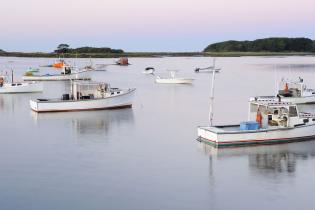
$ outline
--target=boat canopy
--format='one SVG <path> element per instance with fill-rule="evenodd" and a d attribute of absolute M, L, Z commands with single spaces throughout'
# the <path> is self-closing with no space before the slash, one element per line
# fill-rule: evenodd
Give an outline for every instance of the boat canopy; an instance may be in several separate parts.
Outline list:
<path fill-rule="evenodd" d="M 72 89 L 71 90 L 71 94 L 75 100 L 78 100 L 86 98 L 84 97 L 95 98 L 103 98 L 105 93 L 109 91 L 110 87 L 109 84 L 105 83 L 98 82 L 84 81 L 72 81 L 72 86 L 71 84 Z"/>

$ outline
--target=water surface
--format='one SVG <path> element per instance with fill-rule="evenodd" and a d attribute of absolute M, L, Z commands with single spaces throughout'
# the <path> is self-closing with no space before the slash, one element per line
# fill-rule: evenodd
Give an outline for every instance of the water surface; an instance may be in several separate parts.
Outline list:
<path fill-rule="evenodd" d="M 68 82 L 44 82 L 44 93 L 0 95 L 0 171 L 0 210 L 19 209 L 55 209 L 62 210 L 77 209 L 160 209 L 240 209 L 310 209 L 314 204 L 313 197 L 315 166 L 315 141 L 269 146 L 223 149 L 216 149 L 196 141 L 197 126 L 208 124 L 210 75 L 206 73 L 194 74 L 193 69 L 197 67 L 205 67 L 213 63 L 210 58 L 189 57 L 185 58 L 130 58 L 131 65 L 127 67 L 119 66 L 108 66 L 107 71 L 91 73 L 94 80 L 110 82 L 113 87 L 127 88 L 136 86 L 137 90 L 134 106 L 130 109 L 83 112 L 35 114 L 29 109 L 29 98 L 58 97 L 70 88 Z M 217 65 L 223 69 L 216 77 L 214 115 L 214 124 L 237 123 L 247 119 L 248 97 L 255 95 L 274 95 L 276 85 L 275 80 L 282 77 L 297 78 L 301 76 L 309 86 L 315 88 L 315 57 L 259 57 L 217 58 Z M 167 75 L 166 69 L 179 69 L 179 76 L 195 78 L 193 85 L 169 85 L 155 84 L 153 76 L 140 73 L 148 66 L 154 66 L 158 75 Z M 53 59 L 24 58 L 11 58 L 1 57 L 0 64 L 1 69 L 14 68 L 17 81 L 25 71 L 30 66 L 35 67 L 53 62 Z M 113 63 L 114 59 L 95 59 L 94 63 Z M 89 59 L 78 59 L 73 61 L 78 65 L 89 64 Z M 52 73 L 57 70 L 43 69 L 43 73 Z"/>

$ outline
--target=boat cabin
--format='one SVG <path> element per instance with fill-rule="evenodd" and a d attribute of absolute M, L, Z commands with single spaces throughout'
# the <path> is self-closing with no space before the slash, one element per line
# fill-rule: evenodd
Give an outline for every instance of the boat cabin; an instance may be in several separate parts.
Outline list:
<path fill-rule="evenodd" d="M 260 128 L 266 129 L 272 127 L 293 127 L 299 124 L 303 124 L 304 122 L 299 117 L 297 106 L 294 104 L 286 102 L 250 102 L 249 119 L 249 120 L 258 122 Z"/>
<path fill-rule="evenodd" d="M 105 83 L 86 81 L 73 81 L 71 85 L 71 91 L 70 95 L 68 94 L 64 94 L 62 98 L 64 100 L 70 100 L 70 98 L 74 100 L 82 100 L 95 99 L 99 99 L 108 97 L 118 95 L 123 93 L 123 91 L 117 88 L 111 88 L 109 84 Z"/>
<path fill-rule="evenodd" d="M 62 74 L 69 75 L 71 74 L 74 69 L 74 67 L 72 66 L 67 65 L 63 65 L 62 68 Z"/>

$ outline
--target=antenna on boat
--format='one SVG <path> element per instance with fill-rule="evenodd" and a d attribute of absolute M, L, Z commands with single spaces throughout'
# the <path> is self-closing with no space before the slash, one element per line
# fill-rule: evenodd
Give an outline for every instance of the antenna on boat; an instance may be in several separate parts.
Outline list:
<path fill-rule="evenodd" d="M 215 72 L 213 69 L 212 74 L 211 90 L 210 95 L 210 101 L 209 116 L 209 120 L 210 126 L 212 126 L 213 120 L 213 111 L 214 95 L 214 88 L 215 76 Z"/>
<path fill-rule="evenodd" d="M 277 66 L 275 63 L 273 67 L 274 69 L 275 83 L 275 95 L 277 95 L 278 94 L 279 84 L 277 81 L 277 76 L 278 78 L 277 73 Z"/>
<path fill-rule="evenodd" d="M 14 81 L 13 74 L 13 69 L 11 67 L 11 83 L 15 83 L 12 81 Z"/>

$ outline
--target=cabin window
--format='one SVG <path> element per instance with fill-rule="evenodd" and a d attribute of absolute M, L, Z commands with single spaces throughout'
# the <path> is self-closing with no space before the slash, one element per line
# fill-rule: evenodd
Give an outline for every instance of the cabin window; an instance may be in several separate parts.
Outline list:
<path fill-rule="evenodd" d="M 114 95 L 114 92 L 111 92 L 111 95 Z"/>
<path fill-rule="evenodd" d="M 268 121 L 271 121 L 272 119 L 272 115 L 268 115 Z"/>
<path fill-rule="evenodd" d="M 277 110 L 274 110 L 274 115 L 278 115 L 279 114 L 279 110 L 275 109 Z"/>
<path fill-rule="evenodd" d="M 314 117 L 312 120 L 313 121 L 315 121 Z"/>
<path fill-rule="evenodd" d="M 289 107 L 289 116 L 292 117 L 296 117 L 297 116 L 297 112 L 296 107 L 292 106 L 293 107 Z"/>
<path fill-rule="evenodd" d="M 309 121 L 309 119 L 303 119 L 304 124 L 305 123 L 308 123 Z"/>
<path fill-rule="evenodd" d="M 120 94 L 120 92 L 117 92 L 117 94 Z"/>

